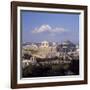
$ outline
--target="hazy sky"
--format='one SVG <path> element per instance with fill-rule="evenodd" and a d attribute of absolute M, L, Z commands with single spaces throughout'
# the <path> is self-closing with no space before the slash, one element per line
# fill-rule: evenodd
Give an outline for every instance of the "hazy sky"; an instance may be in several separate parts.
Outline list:
<path fill-rule="evenodd" d="M 21 22 L 22 30 L 22 43 L 29 42 L 40 42 L 45 40 L 49 41 L 62 42 L 66 40 L 69 40 L 75 43 L 78 43 L 79 39 L 79 14 L 73 14 L 59 13 L 55 13 L 39 12 L 25 11 L 21 11 L 22 23 Z"/>

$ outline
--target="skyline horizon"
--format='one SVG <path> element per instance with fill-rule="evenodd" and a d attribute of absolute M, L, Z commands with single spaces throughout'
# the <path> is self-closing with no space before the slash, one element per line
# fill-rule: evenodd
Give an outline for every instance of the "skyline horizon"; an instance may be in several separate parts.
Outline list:
<path fill-rule="evenodd" d="M 30 42 L 30 41 L 22 43 L 22 44 L 31 43 L 43 43 L 41 42 L 46 41 L 50 43 L 54 42 L 57 43 L 62 44 L 64 42 L 69 41 L 74 44 L 79 44 L 79 42 L 75 43 L 69 40 L 67 40 L 59 42 L 52 41 L 42 40 L 44 41 L 36 42 Z"/>

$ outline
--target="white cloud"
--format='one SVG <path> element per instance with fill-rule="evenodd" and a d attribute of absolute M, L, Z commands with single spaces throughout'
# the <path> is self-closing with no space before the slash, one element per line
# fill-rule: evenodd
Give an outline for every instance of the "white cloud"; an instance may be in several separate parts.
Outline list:
<path fill-rule="evenodd" d="M 42 25 L 38 28 L 35 28 L 33 31 L 33 33 L 37 33 L 48 32 L 52 29 L 49 25 Z"/>
<path fill-rule="evenodd" d="M 46 24 L 42 25 L 38 28 L 36 28 L 31 32 L 34 33 L 41 33 L 45 32 L 52 33 L 60 33 L 65 32 L 67 31 L 63 28 L 57 27 L 54 28 L 49 25 L 44 25 Z"/>
<path fill-rule="evenodd" d="M 57 33 L 58 32 L 59 33 L 67 31 L 63 28 L 61 28 L 55 27 L 57 28 L 53 28 L 52 31 L 52 32 L 56 32 Z"/>

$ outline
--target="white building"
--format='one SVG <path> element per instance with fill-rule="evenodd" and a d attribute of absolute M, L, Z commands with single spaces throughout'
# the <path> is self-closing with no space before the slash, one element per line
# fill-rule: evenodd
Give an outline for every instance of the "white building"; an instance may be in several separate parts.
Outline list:
<path fill-rule="evenodd" d="M 48 48 L 49 46 L 49 42 L 48 41 L 45 41 L 41 42 L 41 43 L 40 47 L 44 48 Z"/>
<path fill-rule="evenodd" d="M 33 45 L 32 43 L 31 48 L 36 49 L 38 49 L 38 46 L 34 44 Z"/>

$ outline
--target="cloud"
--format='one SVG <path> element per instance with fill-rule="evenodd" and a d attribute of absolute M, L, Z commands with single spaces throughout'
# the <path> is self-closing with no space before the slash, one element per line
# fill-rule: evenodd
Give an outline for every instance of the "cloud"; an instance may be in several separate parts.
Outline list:
<path fill-rule="evenodd" d="M 49 25 L 45 24 L 43 25 L 39 26 L 41 27 L 36 28 L 31 32 L 34 33 L 41 33 L 45 32 L 52 33 L 60 33 L 65 32 L 67 31 L 63 28 L 57 27 L 54 28 Z"/>
<path fill-rule="evenodd" d="M 39 28 L 35 28 L 33 31 L 33 33 L 39 33 L 46 32 L 50 32 L 50 31 L 52 28 L 48 25 L 41 25 Z"/>

